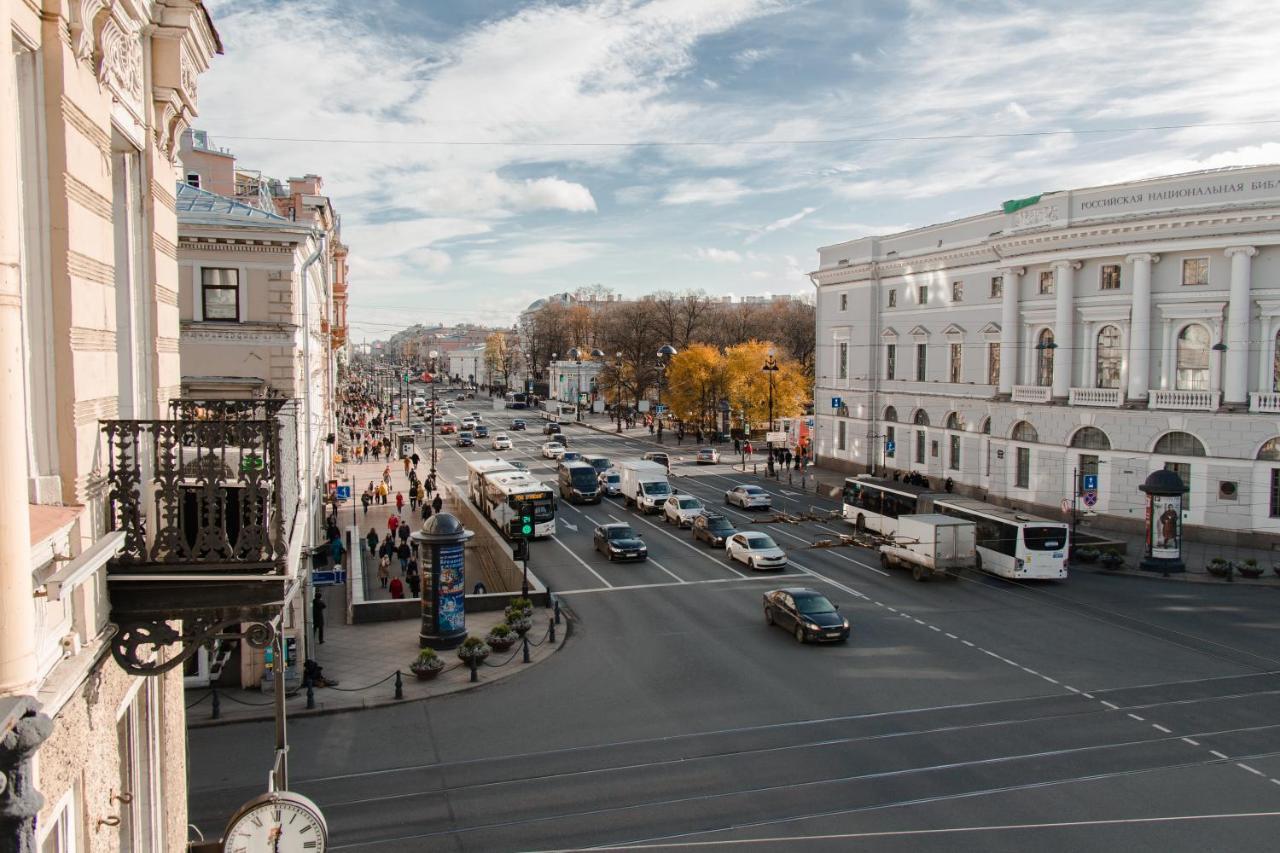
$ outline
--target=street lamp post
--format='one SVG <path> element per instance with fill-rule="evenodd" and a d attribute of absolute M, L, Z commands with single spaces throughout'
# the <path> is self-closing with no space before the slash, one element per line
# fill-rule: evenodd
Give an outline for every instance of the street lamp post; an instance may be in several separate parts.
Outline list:
<path fill-rule="evenodd" d="M 606 354 L 598 347 L 591 350 L 590 355 L 593 360 L 597 360 L 603 358 Z M 579 361 L 579 384 L 578 393 L 579 401 L 581 398 L 581 364 Z M 583 416 L 579 412 L 577 420 L 581 421 Z M 592 379 L 593 383 L 596 383 L 596 379 Z M 595 397 L 594 391 L 592 397 Z"/>
<path fill-rule="evenodd" d="M 657 405 L 658 411 L 654 414 L 658 425 L 657 432 L 659 443 L 662 443 L 662 432 L 661 425 L 662 405 L 661 401 L 662 383 L 667 365 L 666 360 L 678 354 L 676 349 L 667 343 L 657 351 L 657 363 L 656 368 L 658 373 L 657 382 Z"/>
<path fill-rule="evenodd" d="M 432 403 L 431 420 L 429 424 L 431 435 L 431 458 L 430 475 L 434 484 L 436 472 L 436 460 L 435 437 L 437 425 L 439 418 L 439 411 L 437 403 L 436 384 L 437 377 L 436 372 L 436 360 L 439 352 L 433 349 L 429 354 L 431 361 L 431 383 Z"/>
<path fill-rule="evenodd" d="M 621 380 L 623 365 L 623 353 L 620 351 L 615 354 L 616 358 L 615 366 L 616 370 L 615 385 L 615 414 L 617 418 L 617 432 L 622 433 L 622 413 L 621 400 L 622 384 Z"/>
<path fill-rule="evenodd" d="M 768 416 L 768 424 L 766 430 L 766 445 L 772 452 L 772 444 L 768 439 L 768 432 L 773 431 L 773 426 L 774 414 L 773 410 L 774 404 L 774 377 L 779 368 L 775 356 L 775 352 L 771 349 L 768 354 L 762 370 L 767 373 L 769 381 Z"/>

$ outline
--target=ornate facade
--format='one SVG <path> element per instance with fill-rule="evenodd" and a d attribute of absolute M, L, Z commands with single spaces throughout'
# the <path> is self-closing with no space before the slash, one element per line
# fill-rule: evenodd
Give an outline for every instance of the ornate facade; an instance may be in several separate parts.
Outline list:
<path fill-rule="evenodd" d="M 1137 487 L 1151 471 L 1172 467 L 1189 486 L 1184 519 L 1192 534 L 1223 540 L 1280 533 L 1280 167 L 1259 165 L 1054 193 L 1004 203 L 1002 210 L 894 235 L 861 239 L 820 249 L 820 267 L 811 276 L 818 289 L 817 452 L 831 465 L 852 471 L 909 469 L 994 501 L 1059 513 L 1086 475 L 1097 475 L 1095 510 L 1105 525 L 1141 526 L 1145 502 Z"/>

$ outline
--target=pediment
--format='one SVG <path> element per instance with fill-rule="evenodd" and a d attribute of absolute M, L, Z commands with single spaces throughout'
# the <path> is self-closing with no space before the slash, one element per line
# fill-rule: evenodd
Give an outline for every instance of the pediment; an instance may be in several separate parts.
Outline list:
<path fill-rule="evenodd" d="M 910 330 L 909 334 L 914 337 L 919 338 L 928 338 L 930 334 L 930 330 L 922 325 L 917 325 Z"/>

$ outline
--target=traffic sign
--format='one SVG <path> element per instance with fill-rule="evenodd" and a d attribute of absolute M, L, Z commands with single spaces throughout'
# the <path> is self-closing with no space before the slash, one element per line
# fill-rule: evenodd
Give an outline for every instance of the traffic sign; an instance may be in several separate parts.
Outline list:
<path fill-rule="evenodd" d="M 1091 508 L 1097 504 L 1097 495 L 1096 491 L 1086 491 L 1083 496 L 1083 501 L 1086 507 L 1090 507 Z"/>
<path fill-rule="evenodd" d="M 896 441 L 887 441 L 885 445 L 886 452 L 892 455 L 896 450 Z"/>
<path fill-rule="evenodd" d="M 831 407 L 833 410 L 837 410 L 843 407 L 843 402 L 841 397 L 831 397 Z"/>
<path fill-rule="evenodd" d="M 352 495 L 352 487 L 349 485 L 338 485 L 336 488 L 336 499 L 340 501 L 350 500 Z"/>
<path fill-rule="evenodd" d="M 1096 492 L 1098 488 L 1098 474 L 1086 474 L 1082 476 L 1082 487 L 1085 492 Z"/>

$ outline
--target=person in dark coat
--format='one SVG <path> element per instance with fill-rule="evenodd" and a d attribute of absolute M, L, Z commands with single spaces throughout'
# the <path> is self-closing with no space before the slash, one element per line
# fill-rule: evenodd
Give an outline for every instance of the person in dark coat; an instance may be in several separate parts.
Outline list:
<path fill-rule="evenodd" d="M 379 545 L 379 538 L 376 529 L 371 527 L 366 539 L 366 543 L 371 556 L 376 555 Z"/>
<path fill-rule="evenodd" d="M 419 598 L 421 593 L 421 583 L 420 576 L 416 573 L 407 576 L 406 581 L 412 597 L 415 598 Z"/>
<path fill-rule="evenodd" d="M 412 555 L 412 550 L 406 541 L 402 541 L 397 549 L 396 554 L 400 561 L 401 568 L 402 572 L 406 571 L 409 559 Z"/>
<path fill-rule="evenodd" d="M 397 534 L 401 542 L 408 542 L 411 532 L 409 524 L 401 524 L 397 529 Z"/>
<path fill-rule="evenodd" d="M 432 508 L 435 513 L 440 513 L 443 505 L 443 501 L 439 493 L 437 493 L 434 498 L 431 504 Z"/>
<path fill-rule="evenodd" d="M 324 612 L 327 606 L 323 599 L 322 592 L 320 589 L 316 589 L 314 598 L 312 604 L 312 622 L 316 635 L 318 644 L 324 644 L 324 629 L 325 621 Z"/>

